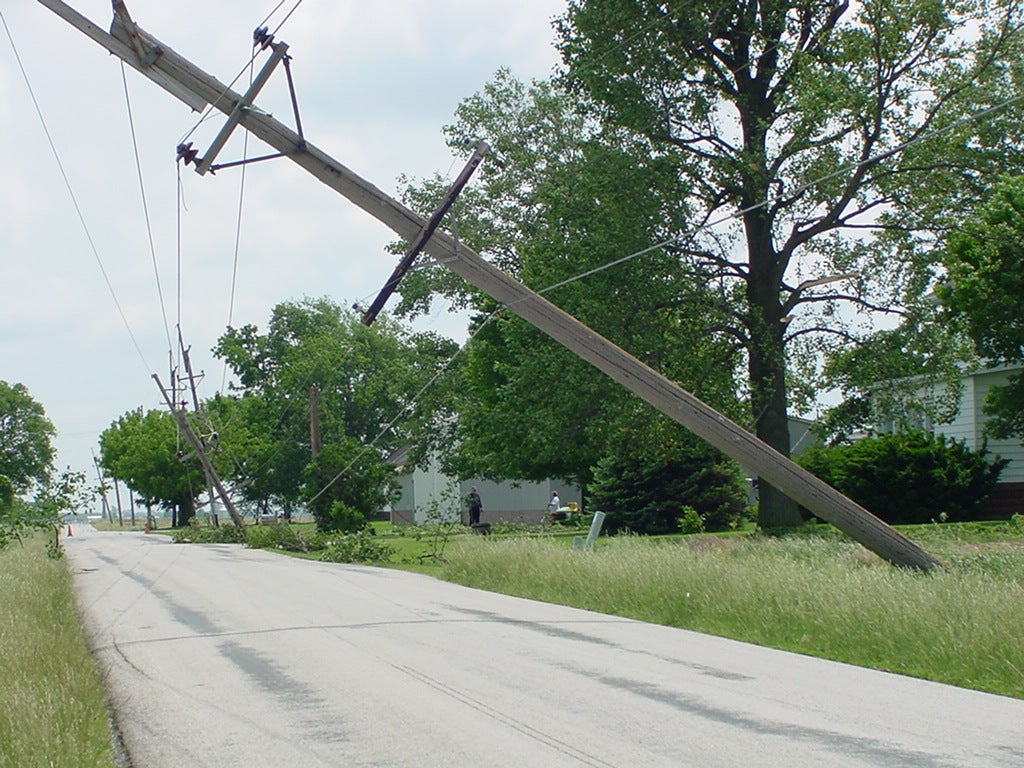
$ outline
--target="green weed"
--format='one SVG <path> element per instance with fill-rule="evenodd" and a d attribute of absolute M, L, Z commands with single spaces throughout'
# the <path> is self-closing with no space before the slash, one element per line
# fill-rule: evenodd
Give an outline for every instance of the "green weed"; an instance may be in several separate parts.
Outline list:
<path fill-rule="evenodd" d="M 76 613 L 66 561 L 49 558 L 46 551 L 48 537 L 41 534 L 0 552 L 0 768 L 111 768 L 115 765 L 103 687 Z"/>
<path fill-rule="evenodd" d="M 949 561 L 950 571 L 925 574 L 895 569 L 855 543 L 833 537 L 723 537 L 699 536 L 655 541 L 632 536 L 605 540 L 596 552 L 578 552 L 545 540 L 525 539 L 456 542 L 450 549 L 445 578 L 471 586 L 684 628 L 879 669 L 883 669 L 990 692 L 1024 698 L 1024 646 L 1019 641 L 1019 627 L 1024 625 L 1024 548 L 983 549 Z"/>

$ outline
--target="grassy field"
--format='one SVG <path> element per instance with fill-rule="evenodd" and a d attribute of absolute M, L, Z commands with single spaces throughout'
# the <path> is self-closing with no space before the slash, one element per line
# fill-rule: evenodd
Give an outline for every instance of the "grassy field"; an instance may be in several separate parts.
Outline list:
<path fill-rule="evenodd" d="M 924 574 L 895 569 L 854 543 L 834 535 L 786 538 L 697 536 L 658 540 L 624 537 L 601 540 L 596 552 L 576 551 L 552 540 L 461 537 L 448 548 L 443 577 L 465 585 L 733 638 L 763 645 L 1024 699 L 1024 645 L 1019 638 L 1024 622 L 1024 532 L 1019 525 L 992 526 L 926 528 L 909 532 L 951 567 L 947 572 Z"/>
<path fill-rule="evenodd" d="M 0 552 L 0 768 L 112 768 L 115 764 L 105 703 L 105 692 L 95 663 L 89 651 L 74 606 L 66 561 L 48 558 L 44 538 L 38 537 Z"/>

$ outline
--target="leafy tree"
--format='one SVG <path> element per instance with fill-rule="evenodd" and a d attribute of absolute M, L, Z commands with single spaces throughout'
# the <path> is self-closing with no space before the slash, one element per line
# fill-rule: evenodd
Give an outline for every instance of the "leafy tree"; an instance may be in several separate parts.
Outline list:
<path fill-rule="evenodd" d="M 177 424 L 171 414 L 165 411 L 152 410 L 143 413 L 142 408 L 125 413 L 100 435 L 100 463 L 110 476 L 123 482 L 147 504 L 157 504 L 168 510 L 176 511 L 176 524 L 184 526 L 195 516 L 195 500 L 206 488 L 204 475 L 196 458 L 188 459 L 189 449 L 179 434 Z"/>
<path fill-rule="evenodd" d="M 801 465 L 885 521 L 894 524 L 921 523 L 936 520 L 960 521 L 977 519 L 982 516 L 1002 470 L 1008 462 L 997 457 L 990 460 L 985 449 L 973 451 L 962 442 L 916 430 L 865 438 L 854 443 L 825 447 L 812 447 L 797 459 Z"/>
<path fill-rule="evenodd" d="M 209 454 L 216 470 L 222 478 L 234 480 L 237 494 L 245 501 L 256 505 L 263 513 L 269 513 L 272 505 L 282 508 L 286 517 L 290 516 L 298 499 L 297 481 L 309 460 L 308 425 L 306 442 L 301 442 L 282 429 L 282 415 L 289 411 L 271 396 L 257 393 L 246 393 L 241 396 L 218 395 L 203 404 L 195 420 L 206 434 L 216 433 L 218 437 Z"/>
<path fill-rule="evenodd" d="M 749 397 L 757 435 L 785 455 L 789 450 L 787 413 L 797 374 L 787 382 L 787 363 L 812 360 L 821 345 L 844 344 L 858 335 L 842 305 L 863 313 L 894 312 L 922 294 L 930 276 L 931 243 L 1012 158 L 1007 149 L 1021 147 L 1019 110 L 995 111 L 976 123 L 960 119 L 1016 97 L 1022 41 L 1022 6 L 1015 0 L 867 0 L 857 3 L 828 0 L 702 0 L 681 2 L 574 0 L 557 26 L 567 86 L 592 108 L 595 119 L 649 141 L 652 155 L 673 163 L 690 221 L 665 248 L 696 281 L 711 280 L 728 300 L 731 321 L 720 334 L 742 344 L 746 356 Z M 762 483 L 760 521 L 765 526 L 794 524 L 800 520 L 793 503 Z"/>
<path fill-rule="evenodd" d="M 53 471 L 54 450 L 52 444 L 56 430 L 45 414 L 43 406 L 33 399 L 25 385 L 18 383 L 13 385 L 0 380 L 0 474 L 9 480 L 16 493 L 26 492 L 35 484 L 44 485 Z"/>
<path fill-rule="evenodd" d="M 301 499 L 305 469 L 312 455 L 310 435 L 310 387 L 317 388 L 322 441 L 326 453 L 330 446 L 347 446 L 352 439 L 382 455 L 407 445 L 414 445 L 413 460 L 423 457 L 440 434 L 434 427 L 449 413 L 449 382 L 443 377 L 425 386 L 441 373 L 457 350 L 457 344 L 433 334 L 414 334 L 388 317 L 380 317 L 372 327 L 363 326 L 358 315 L 323 297 L 276 305 L 264 334 L 252 325 L 227 330 L 213 351 L 235 371 L 239 398 L 220 398 L 208 404 L 211 431 L 215 429 L 221 437 L 221 464 L 229 475 L 247 483 L 243 492 L 252 500 L 272 500 L 289 508 Z"/>
<path fill-rule="evenodd" d="M 839 405 L 828 410 L 815 425 L 816 432 L 828 442 L 842 443 L 855 433 L 873 429 L 884 423 L 891 423 L 898 429 L 913 429 L 927 423 L 939 424 L 951 422 L 958 413 L 963 386 L 962 377 L 963 366 L 973 364 L 975 356 L 970 344 L 933 306 L 924 307 L 924 313 L 916 313 L 895 329 L 879 331 L 860 343 L 830 355 L 824 367 L 822 381 L 826 387 L 838 390 L 843 398 Z"/>
<path fill-rule="evenodd" d="M 13 484 L 6 476 L 0 474 L 0 513 L 4 513 L 13 508 L 16 496 Z"/>
<path fill-rule="evenodd" d="M 688 507 L 697 511 L 708 529 L 722 529 L 741 517 L 745 503 L 745 491 L 740 479 L 738 467 L 719 452 L 691 436 L 673 451 L 642 454 L 619 453 L 606 457 L 598 464 L 591 493 L 591 506 L 607 513 L 606 527 L 609 532 L 626 530 L 641 534 L 665 534 L 679 531 L 678 521 Z"/>
<path fill-rule="evenodd" d="M 573 315 L 722 409 L 734 402 L 736 347 L 708 338 L 707 327 L 722 324 L 720 296 L 710 297 L 704 283 L 680 274 L 675 259 L 663 253 L 620 265 L 615 271 L 597 271 L 582 281 L 564 282 L 615 259 L 624 252 L 643 249 L 681 224 L 663 219 L 668 202 L 681 196 L 672 167 L 649 154 L 648 147 L 611 132 L 603 136 L 564 91 L 549 83 L 522 84 L 503 70 L 481 92 L 459 105 L 456 123 L 446 129 L 450 145 L 457 148 L 482 138 L 491 146 L 490 158 L 477 172 L 479 185 L 464 192 L 455 224 L 461 237 Z M 417 271 L 403 287 L 401 313 L 426 311 L 432 290 L 445 293 L 460 306 L 474 306 L 479 312 L 464 356 L 463 385 L 445 459 L 448 469 L 461 476 L 542 480 L 558 476 L 586 485 L 598 460 L 618 447 L 624 433 L 653 434 L 661 417 L 618 385 L 520 319 L 498 310 L 490 298 L 471 292 L 442 269 Z M 446 185 L 436 179 L 406 189 L 408 202 L 426 211 Z"/>
<path fill-rule="evenodd" d="M 87 485 L 85 474 L 68 468 L 49 477 L 43 485 L 37 487 L 34 497 L 29 502 L 16 497 L 13 484 L 5 477 L 0 474 L 0 551 L 12 542 L 21 540 L 25 534 L 33 530 L 51 530 L 54 535 L 48 548 L 52 556 L 61 556 L 58 532 L 62 516 L 86 511 L 97 495 L 97 490 Z"/>
<path fill-rule="evenodd" d="M 976 217 L 968 220 L 961 229 L 950 237 L 943 256 L 947 273 L 936 291 L 943 303 L 951 320 L 964 328 L 982 357 L 993 363 L 1018 364 L 1024 362 L 1024 177 L 1006 178 L 994 190 L 989 200 L 981 207 Z M 1024 436 L 1024 375 L 1019 372 L 1011 375 L 1007 386 L 993 388 L 986 399 L 986 410 L 993 417 L 988 425 L 988 431 L 996 437 Z"/>
<path fill-rule="evenodd" d="M 309 507 L 315 517 L 318 530 L 327 531 L 353 532 L 362 529 L 375 513 L 391 501 L 397 486 L 394 469 L 385 463 L 374 449 L 365 447 L 351 437 L 324 448 L 308 465 L 304 474 L 306 480 L 305 491 Z"/>

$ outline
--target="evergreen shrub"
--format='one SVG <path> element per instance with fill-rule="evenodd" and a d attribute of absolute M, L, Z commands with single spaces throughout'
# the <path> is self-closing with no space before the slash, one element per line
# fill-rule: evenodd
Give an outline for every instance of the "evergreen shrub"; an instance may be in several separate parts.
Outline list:
<path fill-rule="evenodd" d="M 718 451 L 695 440 L 683 444 L 672 453 L 650 456 L 611 455 L 601 460 L 595 469 L 594 482 L 590 490 L 590 508 L 606 512 L 604 528 L 609 533 L 628 531 L 633 533 L 654 535 L 679 532 L 679 519 L 686 519 L 690 510 L 695 511 L 707 530 L 723 530 L 742 517 L 746 496 L 737 466 Z"/>
<path fill-rule="evenodd" d="M 869 437 L 853 443 L 826 447 L 814 446 L 799 457 L 798 463 L 854 501 L 890 524 L 924 523 L 935 520 L 964 521 L 983 519 L 987 505 L 1002 470 L 1008 462 L 998 457 L 989 458 L 987 449 L 971 450 L 966 443 L 916 430 Z"/>

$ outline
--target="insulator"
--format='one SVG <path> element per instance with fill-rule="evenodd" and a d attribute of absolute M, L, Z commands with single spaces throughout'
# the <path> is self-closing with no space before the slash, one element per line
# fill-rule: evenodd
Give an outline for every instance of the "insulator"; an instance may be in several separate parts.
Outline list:
<path fill-rule="evenodd" d="M 177 147 L 177 160 L 182 161 L 183 160 L 186 165 L 196 162 L 198 151 L 193 148 L 192 142 L 185 144 L 179 144 Z"/>
<path fill-rule="evenodd" d="M 254 46 L 260 46 L 265 49 L 266 48 L 273 43 L 274 35 L 268 32 L 268 27 L 265 26 L 254 29 L 253 36 Z"/>

